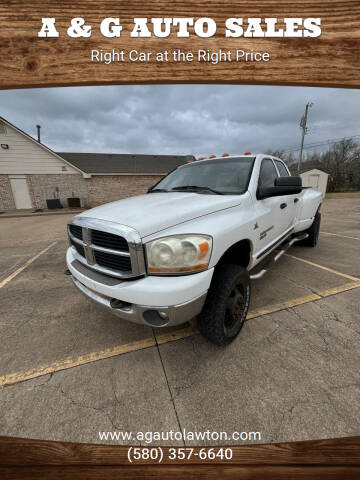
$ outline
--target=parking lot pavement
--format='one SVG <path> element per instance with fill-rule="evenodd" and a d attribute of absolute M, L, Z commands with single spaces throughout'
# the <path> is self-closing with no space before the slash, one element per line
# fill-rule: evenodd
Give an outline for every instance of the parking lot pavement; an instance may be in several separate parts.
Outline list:
<path fill-rule="evenodd" d="M 33 256 L 53 242 L 59 239 L 64 239 L 64 226 L 71 217 L 71 215 L 49 216 L 44 217 L 10 218 L 0 218 L 0 281 L 6 277 Z"/>
<path fill-rule="evenodd" d="M 360 278 L 360 257 L 359 252 L 360 230 L 360 196 L 351 198 L 331 198 L 325 201 L 321 209 L 322 214 L 321 233 L 321 248 L 312 249 L 300 248 L 293 249 L 298 256 L 325 265 L 329 267 Z"/>
<path fill-rule="evenodd" d="M 350 291 L 341 295 L 340 303 L 336 297 L 307 304 L 248 321 L 239 339 L 224 351 L 208 345 L 198 336 L 160 346 L 169 382 L 182 428 L 200 431 L 210 429 L 216 431 L 261 431 L 263 442 L 290 441 L 354 435 L 358 435 L 360 430 L 359 409 L 359 328 L 358 323 L 359 315 L 358 292 Z M 345 304 L 347 308 L 346 316 L 342 316 L 342 308 Z M 179 362 L 179 357 L 186 358 L 186 362 Z"/>
<path fill-rule="evenodd" d="M 64 276 L 66 247 L 65 230 L 68 215 L 0 219 L 0 300 L 2 308 L 0 323 L 0 385 L 5 385 L 0 390 L 0 435 L 8 435 L 69 441 L 100 442 L 98 431 L 175 431 L 183 428 L 193 431 L 261 431 L 261 442 L 289 441 L 360 434 L 358 394 L 359 396 L 360 240 L 360 199 L 331 199 L 323 205 L 322 233 L 316 250 L 294 246 L 262 279 L 253 282 L 253 293 L 248 320 L 239 338 L 225 349 L 215 347 L 199 336 L 191 325 L 174 329 L 151 329 L 121 321 L 84 298 L 73 286 L 70 278 Z M 139 443 L 120 439 L 118 443 Z"/>
<path fill-rule="evenodd" d="M 76 291 L 71 279 L 64 275 L 65 266 L 64 259 L 67 243 L 61 240 L 27 269 L 0 290 L 0 298 L 4 320 L 0 323 L 0 334 L 2 339 L 6 338 L 6 349 L 12 353 L 1 360 L 0 374 L 32 369 L 38 366 L 69 357 L 75 357 L 121 344 L 126 344 L 152 336 L 148 328 L 131 323 L 124 326 L 117 317 L 88 301 Z"/>
<path fill-rule="evenodd" d="M 321 230 L 327 232 L 353 237 L 360 238 L 360 195 L 358 191 L 356 195 L 351 195 L 347 198 L 341 198 L 341 195 L 326 199 L 321 208 L 322 214 L 322 223 Z"/>
<path fill-rule="evenodd" d="M 137 432 L 178 430 L 177 420 L 159 356 L 156 347 L 147 349 L 107 359 L 24 382 L 11 387 L 6 387 L 0 392 L 1 406 L 0 434 L 13 436 L 55 440 L 70 440 L 93 443 L 99 442 L 98 432 L 118 431 Z M 131 442 L 119 439 L 118 444 L 141 444 L 136 439 Z M 109 441 L 101 443 L 114 443 Z"/>

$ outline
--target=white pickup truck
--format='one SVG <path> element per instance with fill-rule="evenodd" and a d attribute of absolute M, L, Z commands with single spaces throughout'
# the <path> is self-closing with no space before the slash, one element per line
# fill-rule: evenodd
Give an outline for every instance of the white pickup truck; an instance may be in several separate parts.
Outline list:
<path fill-rule="evenodd" d="M 178 167 L 149 189 L 147 194 L 117 201 L 84 212 L 74 217 L 68 225 L 69 247 L 67 251 L 67 273 L 81 292 L 121 318 L 152 327 L 175 326 L 196 317 L 198 328 L 205 337 L 217 345 L 227 345 L 238 335 L 245 321 L 250 302 L 251 280 L 258 278 L 296 241 L 311 246 L 316 246 L 320 226 L 322 194 L 310 188 L 302 188 L 300 177 L 291 176 L 286 166 L 280 159 L 264 154 L 226 156 L 195 161 Z"/>

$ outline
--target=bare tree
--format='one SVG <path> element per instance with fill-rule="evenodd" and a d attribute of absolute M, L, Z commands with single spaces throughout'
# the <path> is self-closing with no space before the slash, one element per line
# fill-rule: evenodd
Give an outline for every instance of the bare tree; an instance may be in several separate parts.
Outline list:
<path fill-rule="evenodd" d="M 316 168 L 323 170 L 329 174 L 328 191 L 356 190 L 360 189 L 360 143 L 351 138 L 345 138 L 337 143 L 329 144 L 328 150 L 321 152 L 310 152 L 305 154 L 302 164 L 301 172 Z M 296 162 L 296 158 L 293 153 L 286 153 L 279 150 L 277 151 L 269 151 L 266 153 L 279 157 L 285 161 L 294 175 L 297 175 Z"/>

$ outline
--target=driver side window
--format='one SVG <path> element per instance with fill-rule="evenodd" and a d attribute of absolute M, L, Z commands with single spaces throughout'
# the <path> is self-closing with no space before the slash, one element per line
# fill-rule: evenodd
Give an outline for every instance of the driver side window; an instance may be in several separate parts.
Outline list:
<path fill-rule="evenodd" d="M 263 188 L 274 187 L 275 181 L 275 180 L 278 176 L 278 175 L 272 160 L 270 159 L 265 159 L 262 161 L 259 178 L 259 182 L 258 184 L 259 188 Z"/>

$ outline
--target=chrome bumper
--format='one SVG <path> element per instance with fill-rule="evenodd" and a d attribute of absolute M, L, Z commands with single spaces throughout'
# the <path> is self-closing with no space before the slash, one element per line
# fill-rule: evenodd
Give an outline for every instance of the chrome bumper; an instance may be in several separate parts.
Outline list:
<path fill-rule="evenodd" d="M 111 306 L 111 298 L 94 291 L 90 289 L 80 282 L 74 276 L 70 276 L 77 288 L 88 298 L 98 303 L 112 313 L 125 320 L 152 327 L 156 327 L 175 326 L 187 322 L 201 312 L 206 298 L 206 293 L 183 304 L 170 306 L 151 306 L 130 304 L 123 308 L 115 308 Z"/>

